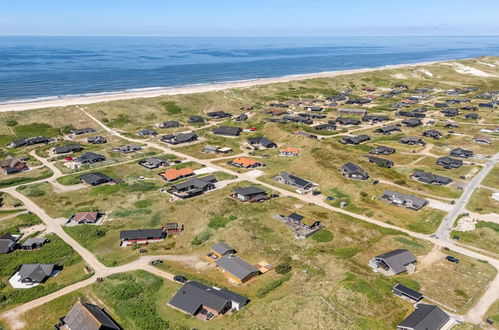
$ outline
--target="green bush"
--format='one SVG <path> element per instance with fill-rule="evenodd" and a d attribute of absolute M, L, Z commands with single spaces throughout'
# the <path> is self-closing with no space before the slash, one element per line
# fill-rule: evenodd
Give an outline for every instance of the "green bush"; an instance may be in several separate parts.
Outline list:
<path fill-rule="evenodd" d="M 211 218 L 210 219 L 208 225 L 209 227 L 214 229 L 216 230 L 222 228 L 223 228 L 230 222 L 238 218 L 234 216 L 227 218 L 226 218 L 222 216 L 216 216 Z"/>
<path fill-rule="evenodd" d="M 127 192 L 145 192 L 152 191 L 157 189 L 157 187 L 154 183 L 141 181 L 141 182 L 134 183 L 129 185 L 125 186 L 124 191 Z"/>
<path fill-rule="evenodd" d="M 475 227 L 476 229 L 485 228 L 489 228 L 495 231 L 495 232 L 499 232 L 499 224 L 491 222 L 481 221 L 480 221 L 476 223 Z"/>
<path fill-rule="evenodd" d="M 339 258 L 350 258 L 354 256 L 359 252 L 363 250 L 357 247 L 344 247 L 346 248 L 341 248 L 337 249 L 334 251 L 334 255 Z"/>
<path fill-rule="evenodd" d="M 110 291 L 110 295 L 115 299 L 120 300 L 124 300 L 132 298 L 138 296 L 142 293 L 143 289 L 142 285 L 138 283 L 134 282 L 127 282 L 116 285 Z"/>
<path fill-rule="evenodd" d="M 312 240 L 316 241 L 321 243 L 328 242 L 332 241 L 333 237 L 333 236 L 332 232 L 326 229 L 323 229 L 316 232 L 310 236 Z"/>
<path fill-rule="evenodd" d="M 166 102 L 162 102 L 161 104 L 164 108 L 167 113 L 172 115 L 180 113 L 183 110 L 173 101 L 164 101 Z"/>
<path fill-rule="evenodd" d="M 276 273 L 281 274 L 279 275 L 284 275 L 288 273 L 292 270 L 292 266 L 289 263 L 285 262 L 283 263 L 281 263 L 276 266 Z"/>
<path fill-rule="evenodd" d="M 287 273 L 287 274 L 278 279 L 268 283 L 264 286 L 261 288 L 257 290 L 257 297 L 262 298 L 271 292 L 279 287 L 286 282 L 291 278 L 291 273 Z"/>
<path fill-rule="evenodd" d="M 10 127 L 13 127 L 17 125 L 18 123 L 17 121 L 12 119 L 8 119 L 7 121 L 6 119 L 6 125 Z"/>
<path fill-rule="evenodd" d="M 139 200 L 135 202 L 134 203 L 134 207 L 139 208 L 145 208 L 150 207 L 153 203 L 153 201 L 151 200 Z"/>
<path fill-rule="evenodd" d="M 202 244 L 211 238 L 213 234 L 212 233 L 212 232 L 208 230 L 205 230 L 201 232 L 194 237 L 191 242 L 192 245 L 198 246 Z"/>

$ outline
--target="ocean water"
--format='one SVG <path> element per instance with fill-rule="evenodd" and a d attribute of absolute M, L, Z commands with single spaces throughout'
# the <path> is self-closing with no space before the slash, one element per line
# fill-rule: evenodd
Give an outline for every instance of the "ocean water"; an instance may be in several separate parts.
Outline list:
<path fill-rule="evenodd" d="M 155 88 L 214 83 L 288 75 L 430 61 L 467 58 L 488 55 L 499 55 L 499 36 L 444 36 L 438 37 L 363 37 L 271 38 L 183 38 L 129 37 L 0 37 L 0 103 L 74 96 L 96 93 L 116 92 L 146 88 Z"/>

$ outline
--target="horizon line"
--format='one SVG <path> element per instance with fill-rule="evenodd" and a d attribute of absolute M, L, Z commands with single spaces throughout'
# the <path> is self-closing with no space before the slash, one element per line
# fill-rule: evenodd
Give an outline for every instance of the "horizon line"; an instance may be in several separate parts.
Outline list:
<path fill-rule="evenodd" d="M 497 34 L 385 34 L 349 34 L 327 35 L 211 35 L 207 36 L 199 35 L 113 35 L 77 34 L 73 35 L 41 34 L 0 34 L 0 37 L 94 37 L 137 38 L 214 38 L 311 38 L 350 37 L 499 37 L 499 33 Z"/>

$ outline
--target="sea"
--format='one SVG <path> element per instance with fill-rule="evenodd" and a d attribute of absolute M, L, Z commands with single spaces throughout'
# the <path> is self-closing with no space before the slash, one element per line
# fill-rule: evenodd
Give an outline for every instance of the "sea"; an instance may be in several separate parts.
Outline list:
<path fill-rule="evenodd" d="M 430 36 L 378 37 L 259 37 L 196 38 L 156 37 L 51 37 L 7 36 L 0 38 L 0 103 L 16 103 L 76 97 L 88 95 L 218 83 L 309 73 L 376 67 L 390 65 L 499 55 L 499 36 Z"/>

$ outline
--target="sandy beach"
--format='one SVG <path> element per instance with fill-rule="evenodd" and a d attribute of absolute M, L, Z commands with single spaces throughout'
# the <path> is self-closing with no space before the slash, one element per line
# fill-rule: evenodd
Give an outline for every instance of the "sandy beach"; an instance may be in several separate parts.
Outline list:
<path fill-rule="evenodd" d="M 330 77 L 388 69 L 404 68 L 446 62 L 448 61 L 432 61 L 407 64 L 390 65 L 379 67 L 346 70 L 342 70 L 314 73 L 294 75 L 229 82 L 200 85 L 194 85 L 177 87 L 139 90 L 134 91 L 102 93 L 85 96 L 63 96 L 59 99 L 32 101 L 21 100 L 17 103 L 14 102 L 10 103 L 0 104 L 0 112 L 17 111 L 22 111 L 42 108 L 61 107 L 89 104 L 119 100 L 157 97 L 167 95 L 189 94 L 223 90 L 234 88 L 242 88 L 267 84 L 287 82 L 299 80 Z"/>

